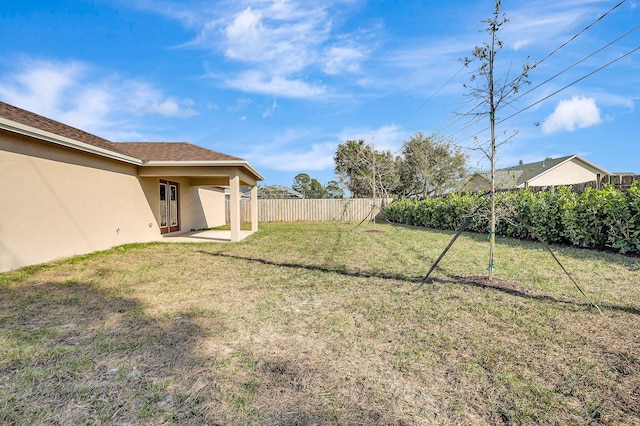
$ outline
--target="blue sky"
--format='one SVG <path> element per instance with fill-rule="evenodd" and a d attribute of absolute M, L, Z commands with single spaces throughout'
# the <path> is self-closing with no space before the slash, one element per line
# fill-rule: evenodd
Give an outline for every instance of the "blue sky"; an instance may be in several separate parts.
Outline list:
<path fill-rule="evenodd" d="M 476 65 L 464 68 L 460 60 L 489 38 L 481 21 L 492 16 L 492 0 L 428 1 L 406 0 L 247 0 L 219 1 L 195 0 L 60 0 L 56 1 L 24 0 L 0 3 L 0 100 L 42 114 L 114 141 L 186 141 L 246 159 L 266 176 L 264 184 L 292 185 L 294 175 L 304 172 L 324 183 L 334 178 L 332 157 L 338 144 L 348 139 L 364 139 L 378 149 L 396 151 L 414 132 L 440 133 L 465 148 L 475 169 L 487 169 L 489 164 L 474 144 L 488 141 L 488 116 L 474 123 L 468 114 L 476 101 L 465 88 Z M 515 75 L 525 61 L 538 66 L 530 72 L 531 85 L 521 88 L 522 96 L 502 108 L 497 114 L 499 140 L 498 167 L 576 153 L 611 172 L 640 171 L 640 114 L 637 110 L 640 88 L 640 39 L 640 0 L 614 1 L 554 0 L 504 1 L 502 9 L 509 20 L 499 35 L 505 46 L 496 57 L 498 81 Z"/>

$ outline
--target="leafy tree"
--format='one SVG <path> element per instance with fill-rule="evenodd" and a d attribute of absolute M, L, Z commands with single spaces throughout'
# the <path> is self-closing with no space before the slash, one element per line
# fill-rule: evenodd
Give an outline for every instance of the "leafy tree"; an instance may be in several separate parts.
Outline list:
<path fill-rule="evenodd" d="M 402 196 L 402 190 L 400 171 L 402 160 L 400 157 L 394 157 L 390 151 L 376 152 L 374 152 L 375 166 L 375 176 L 376 194 L 380 196 L 387 197 Z"/>
<path fill-rule="evenodd" d="M 294 177 L 294 182 L 291 188 L 303 194 L 305 198 L 315 199 L 320 198 L 327 198 L 327 191 L 317 179 L 311 178 L 308 174 L 304 173 L 300 173 Z"/>
<path fill-rule="evenodd" d="M 327 197 L 330 198 L 334 198 L 339 199 L 344 197 L 344 190 L 336 180 L 330 180 L 325 187 Z"/>
<path fill-rule="evenodd" d="M 522 70 L 514 79 L 507 73 L 503 78 L 497 79 L 495 75 L 495 60 L 496 56 L 503 46 L 503 42 L 497 37 L 502 26 L 508 22 L 505 15 L 500 13 L 501 1 L 496 0 L 493 17 L 483 21 L 487 26 L 486 30 L 491 40 L 475 47 L 471 58 L 467 57 L 462 60 L 466 67 L 478 60 L 480 64 L 471 78 L 472 85 L 465 84 L 465 88 L 469 89 L 473 97 L 480 101 L 480 105 L 486 107 L 484 111 L 476 112 L 471 115 L 485 115 L 489 116 L 491 136 L 488 143 L 479 143 L 478 147 L 487 157 L 491 164 L 491 203 L 489 241 L 490 239 L 489 272 L 488 279 L 492 278 L 494 266 L 495 233 L 496 227 L 495 182 L 495 163 L 497 143 L 495 127 L 496 121 L 496 111 L 504 104 L 508 104 L 509 99 L 517 94 L 522 84 L 529 84 L 528 73 L 532 68 L 527 62 L 523 65 Z"/>
<path fill-rule="evenodd" d="M 299 173 L 294 177 L 294 181 L 292 186 L 292 190 L 293 189 L 303 194 L 305 194 L 309 190 L 310 186 L 311 178 L 308 174 L 304 173 Z"/>
<path fill-rule="evenodd" d="M 366 144 L 364 140 L 348 140 L 338 145 L 334 158 L 335 165 L 335 172 L 344 186 L 348 189 L 352 197 L 357 197 L 366 196 L 371 194 L 369 182 L 371 176 L 371 166 L 372 150 L 370 146 Z"/>
<path fill-rule="evenodd" d="M 384 195 L 394 194 L 398 186 L 399 179 L 396 161 L 390 151 L 377 152 L 362 139 L 358 140 L 348 140 L 338 145 L 334 158 L 336 174 L 345 187 L 350 191 L 352 197 L 371 197 L 375 194 Z"/>
<path fill-rule="evenodd" d="M 400 179 L 403 184 L 402 191 L 404 196 L 419 198 L 424 198 L 435 195 L 442 195 L 453 188 L 467 173 L 466 162 L 468 157 L 458 148 L 454 147 L 451 141 L 446 139 L 441 135 L 425 136 L 421 131 L 412 136 L 409 140 L 404 142 L 401 148 Z"/>
<path fill-rule="evenodd" d="M 319 199 L 323 198 L 327 198 L 327 191 L 320 182 L 316 178 L 312 178 L 310 183 L 310 187 L 305 195 L 306 198 Z"/>

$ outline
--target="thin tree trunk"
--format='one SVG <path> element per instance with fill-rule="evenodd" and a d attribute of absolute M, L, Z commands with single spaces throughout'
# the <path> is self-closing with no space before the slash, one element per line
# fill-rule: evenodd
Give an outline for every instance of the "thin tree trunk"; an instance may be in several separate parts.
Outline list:
<path fill-rule="evenodd" d="M 496 219 L 495 206 L 495 157 L 496 153 L 495 136 L 495 112 L 494 89 L 494 77 L 493 73 L 494 59 L 495 35 L 496 31 L 492 31 L 492 40 L 491 49 L 489 55 L 489 90 L 490 112 L 491 140 L 491 150 L 490 154 L 491 170 L 491 219 L 489 235 L 490 251 L 489 255 L 488 276 L 489 281 L 493 278 L 495 242 Z"/>

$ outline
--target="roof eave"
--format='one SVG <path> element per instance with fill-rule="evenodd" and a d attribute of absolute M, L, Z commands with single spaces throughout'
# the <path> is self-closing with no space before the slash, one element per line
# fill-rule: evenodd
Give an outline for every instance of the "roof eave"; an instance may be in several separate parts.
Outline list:
<path fill-rule="evenodd" d="M 571 158 L 575 158 L 589 165 L 589 166 L 602 172 L 601 174 L 606 175 L 612 175 L 613 173 L 599 166 L 598 166 L 591 162 L 583 158 L 578 155 L 575 155 Z"/>
<path fill-rule="evenodd" d="M 142 165 L 143 163 L 140 159 L 89 144 L 49 132 L 30 126 L 0 117 L 0 129 L 37 139 L 84 152 L 135 165 Z"/>
<path fill-rule="evenodd" d="M 590 167 L 601 172 L 601 175 L 611 175 L 612 173 L 592 163 L 577 155 L 572 155 L 563 161 L 559 163 L 552 167 L 545 169 L 539 173 L 529 178 L 527 181 L 528 182 L 545 174 L 575 159 L 582 162 L 586 164 Z"/>
<path fill-rule="evenodd" d="M 221 160 L 217 161 L 211 160 L 187 160 L 183 161 L 171 160 L 165 161 L 153 160 L 143 162 L 143 166 L 147 167 L 160 167 L 164 166 L 169 167 L 190 167 L 188 166 L 197 167 L 243 167 L 250 171 L 257 179 L 255 180 L 264 181 L 264 176 L 260 173 L 249 163 L 245 160 Z"/>

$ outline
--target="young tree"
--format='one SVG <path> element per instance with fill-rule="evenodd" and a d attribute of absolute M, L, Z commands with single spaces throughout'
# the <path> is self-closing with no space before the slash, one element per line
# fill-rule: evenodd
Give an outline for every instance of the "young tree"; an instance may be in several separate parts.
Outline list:
<path fill-rule="evenodd" d="M 496 139 L 496 111 L 511 98 L 518 93 L 521 84 L 529 84 L 528 73 L 532 68 L 527 62 L 522 67 L 522 71 L 513 79 L 507 72 L 504 78 L 496 79 L 495 72 L 495 59 L 497 54 L 503 47 L 503 42 L 497 37 L 502 26 L 508 22 L 506 16 L 500 12 L 501 0 L 496 0 L 493 17 L 483 21 L 487 26 L 486 30 L 490 37 L 490 42 L 485 42 L 481 45 L 474 48 L 471 58 L 467 57 L 462 60 L 466 67 L 478 60 L 480 65 L 471 77 L 472 86 L 465 83 L 464 87 L 470 90 L 471 95 L 476 98 L 485 109 L 472 115 L 488 115 L 490 123 L 490 140 L 488 144 L 481 144 L 477 145 L 490 161 L 491 167 L 491 206 L 489 239 L 490 243 L 489 264 L 489 273 L 488 278 L 492 280 L 494 265 L 495 237 L 496 221 L 495 191 L 495 167 L 496 149 L 499 144 Z M 505 82 L 497 85 L 496 81 Z"/>
<path fill-rule="evenodd" d="M 409 197 L 425 198 L 434 195 L 442 195 L 454 188 L 467 173 L 467 156 L 458 148 L 454 147 L 451 141 L 446 139 L 441 135 L 425 136 L 422 132 L 418 132 L 407 141 L 403 142 L 401 149 L 400 178 L 403 184 L 402 190 L 404 196 Z"/>

